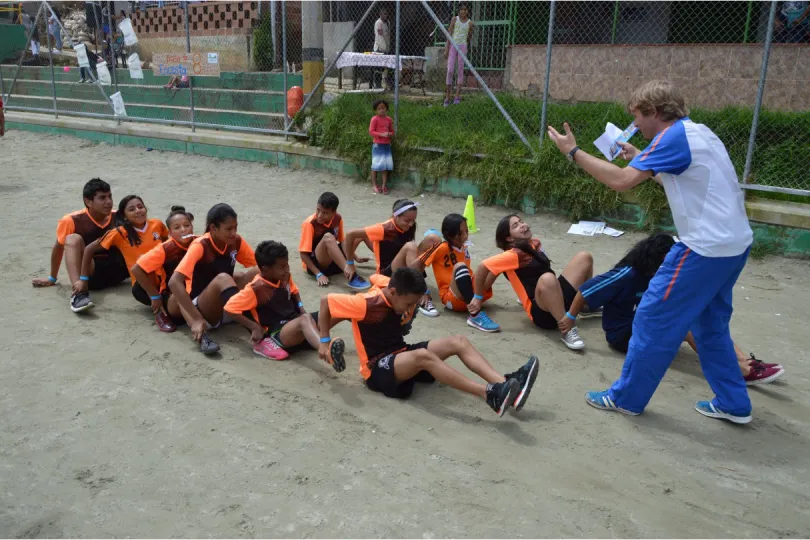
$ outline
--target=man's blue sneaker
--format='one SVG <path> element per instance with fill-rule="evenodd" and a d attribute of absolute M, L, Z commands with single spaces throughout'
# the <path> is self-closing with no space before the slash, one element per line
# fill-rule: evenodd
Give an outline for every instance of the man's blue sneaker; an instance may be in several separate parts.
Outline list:
<path fill-rule="evenodd" d="M 349 287 L 356 290 L 365 290 L 371 287 L 371 285 L 368 281 L 357 274 L 356 274 L 349 280 L 348 285 Z"/>
<path fill-rule="evenodd" d="M 467 325 L 482 331 L 490 333 L 498 332 L 500 329 L 499 325 L 490 319 L 484 311 L 480 311 L 475 317 L 471 316 L 467 318 Z"/>
<path fill-rule="evenodd" d="M 736 416 L 717 409 L 711 401 L 697 401 L 695 404 L 696 411 L 705 416 L 713 418 L 722 419 L 738 424 L 746 424 L 752 422 L 752 417 L 750 414 L 746 416 Z"/>
<path fill-rule="evenodd" d="M 633 416 L 639 415 L 641 413 L 634 412 L 618 407 L 609 396 L 607 390 L 605 391 L 598 391 L 586 392 L 585 397 L 586 402 L 593 407 L 604 410 L 614 411 Z"/>

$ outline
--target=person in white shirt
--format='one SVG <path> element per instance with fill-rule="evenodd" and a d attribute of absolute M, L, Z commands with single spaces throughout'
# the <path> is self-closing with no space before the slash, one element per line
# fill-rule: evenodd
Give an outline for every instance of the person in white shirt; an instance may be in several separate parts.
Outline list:
<path fill-rule="evenodd" d="M 390 50 L 390 27 L 387 9 L 384 8 L 380 10 L 380 15 L 374 26 L 375 40 L 374 39 L 373 53 L 389 54 Z M 387 86 L 393 86 L 389 80 L 389 74 L 386 68 L 383 72 L 383 78 L 386 82 Z M 375 86 L 377 86 L 376 77 L 376 73 L 373 77 Z M 383 85 L 380 83 L 379 88 Z"/>
<path fill-rule="evenodd" d="M 459 104 L 461 99 L 461 92 L 464 79 L 464 61 L 455 48 L 448 42 L 445 47 L 444 56 L 447 61 L 446 84 L 446 93 L 444 103 L 445 107 L 449 105 L 453 87 L 453 72 L 455 68 L 457 84 L 455 98 L 452 104 Z M 458 16 L 452 18 L 449 29 L 453 42 L 464 55 L 468 55 L 468 48 L 473 36 L 474 23 L 469 17 L 469 11 L 466 4 L 459 5 Z"/>
<path fill-rule="evenodd" d="M 631 97 L 628 107 L 641 133 L 653 142 L 642 152 L 627 143 L 622 143 L 622 157 L 632 160 L 625 169 L 587 154 L 577 147 L 575 138 L 566 122 L 563 135 L 549 125 L 548 134 L 561 152 L 600 182 L 617 191 L 627 191 L 652 176 L 664 186 L 679 238 L 652 279 L 637 309 L 628 351 L 621 376 L 607 391 L 586 393 L 586 402 L 597 408 L 637 415 L 643 411 L 675 356 L 684 337 L 691 330 L 695 340 L 703 372 L 716 397 L 710 401 L 697 401 L 696 411 L 706 416 L 744 424 L 751 421 L 751 404 L 737 360 L 729 329 L 732 312 L 732 290 L 746 262 L 753 238 L 736 172 L 723 143 L 707 126 L 691 122 L 682 93 L 668 81 L 651 81 L 638 88 Z"/>

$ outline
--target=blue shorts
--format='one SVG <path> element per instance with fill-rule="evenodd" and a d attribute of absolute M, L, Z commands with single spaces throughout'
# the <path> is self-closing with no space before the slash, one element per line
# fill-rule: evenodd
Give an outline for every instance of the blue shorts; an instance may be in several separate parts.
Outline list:
<path fill-rule="evenodd" d="M 371 171 L 393 171 L 393 160 L 391 150 L 391 145 L 389 144 L 374 143 L 372 147 L 372 160 Z"/>

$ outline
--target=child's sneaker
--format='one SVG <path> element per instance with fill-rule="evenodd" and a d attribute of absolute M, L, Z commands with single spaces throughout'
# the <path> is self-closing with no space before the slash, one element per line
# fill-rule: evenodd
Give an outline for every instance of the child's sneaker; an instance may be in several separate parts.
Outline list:
<path fill-rule="evenodd" d="M 458 96 L 457 98 L 454 99 L 453 104 L 456 105 L 460 104 L 461 100 Z"/>
<path fill-rule="evenodd" d="M 584 309 L 579 312 L 578 316 L 583 319 L 593 318 L 597 317 L 601 317 L 603 314 L 603 307 L 599 307 L 594 309 Z"/>
<path fill-rule="evenodd" d="M 780 367 L 766 367 L 765 363 L 758 364 L 754 362 L 751 366 L 749 375 L 744 377 L 744 379 L 747 385 L 767 384 L 781 377 L 785 372 L 784 368 Z"/>
<path fill-rule="evenodd" d="M 284 360 L 289 357 L 289 353 L 285 350 L 273 339 L 268 337 L 253 345 L 253 350 L 255 354 L 271 360 Z"/>
<path fill-rule="evenodd" d="M 176 331 L 176 325 L 168 315 L 165 312 L 161 311 L 155 317 L 157 328 L 162 332 L 170 333 Z"/>
<path fill-rule="evenodd" d="M 737 424 L 746 424 L 751 422 L 752 418 L 750 414 L 747 416 L 737 416 L 726 413 L 716 408 L 711 401 L 697 401 L 695 404 L 696 411 L 703 415 L 708 417 L 727 420 Z"/>
<path fill-rule="evenodd" d="M 443 106 L 446 107 L 448 107 L 450 103 L 448 98 L 443 101 Z"/>
<path fill-rule="evenodd" d="M 345 349 L 345 342 L 340 338 L 336 338 L 331 341 L 329 349 L 329 361 L 336 372 L 341 372 L 345 370 L 346 366 L 344 355 Z"/>
<path fill-rule="evenodd" d="M 72 295 L 70 301 L 70 306 L 71 310 L 75 313 L 80 313 L 86 311 L 95 307 L 95 305 L 87 292 L 83 292 Z"/>
<path fill-rule="evenodd" d="M 520 386 L 517 380 L 513 379 L 508 379 L 502 383 L 491 383 L 487 385 L 486 392 L 486 400 L 488 405 L 497 413 L 499 417 L 503 416 L 506 411 L 514 402 L 520 391 Z"/>
<path fill-rule="evenodd" d="M 480 311 L 476 316 L 469 316 L 467 320 L 467 325 L 481 331 L 491 333 L 498 332 L 500 329 L 499 325 L 490 319 L 484 311 Z"/>
<path fill-rule="evenodd" d="M 634 412 L 618 407 L 609 396 L 607 391 L 592 391 L 590 392 L 586 392 L 585 397 L 586 403 L 595 408 L 604 410 L 620 412 L 627 415 L 634 416 L 638 415 L 641 413 Z"/>
<path fill-rule="evenodd" d="M 418 306 L 419 311 L 424 315 L 433 318 L 438 317 L 440 314 L 434 305 L 430 296 L 427 296 L 425 303 Z"/>
<path fill-rule="evenodd" d="M 205 355 L 212 355 L 217 353 L 221 350 L 219 344 L 214 341 L 209 337 L 207 333 L 203 333 L 200 343 L 200 348 L 201 352 Z"/>
<path fill-rule="evenodd" d="M 560 337 L 561 339 L 568 348 L 572 350 L 580 350 L 584 349 L 585 345 L 583 340 L 579 336 L 577 327 L 573 327 L 569 332 Z"/>
<path fill-rule="evenodd" d="M 355 275 L 349 280 L 348 285 L 351 288 L 357 290 L 364 290 L 369 289 L 371 285 L 368 281 L 357 274 L 353 274 Z"/>
<path fill-rule="evenodd" d="M 767 363 L 757 359 L 753 353 L 751 353 L 749 360 L 752 366 L 760 366 L 764 368 L 783 368 L 782 364 L 774 363 Z"/>
<path fill-rule="evenodd" d="M 516 412 L 522 409 L 530 393 L 537 376 L 539 368 L 539 361 L 536 356 L 531 356 L 528 362 L 519 368 L 516 372 L 504 375 L 508 379 L 513 379 L 519 382 L 519 392 L 516 397 L 513 404 Z"/>

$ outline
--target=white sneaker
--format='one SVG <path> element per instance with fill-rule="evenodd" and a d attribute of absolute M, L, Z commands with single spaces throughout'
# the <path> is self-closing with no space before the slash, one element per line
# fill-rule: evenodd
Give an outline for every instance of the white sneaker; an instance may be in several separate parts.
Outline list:
<path fill-rule="evenodd" d="M 428 317 L 434 318 L 439 316 L 440 314 L 433 304 L 432 299 L 428 296 L 426 301 L 424 305 L 419 305 L 418 310 L 424 315 Z"/>
<path fill-rule="evenodd" d="M 580 350 L 584 349 L 585 345 L 583 340 L 579 336 L 577 327 L 574 327 L 567 333 L 560 338 L 568 348 L 572 350 Z"/>

